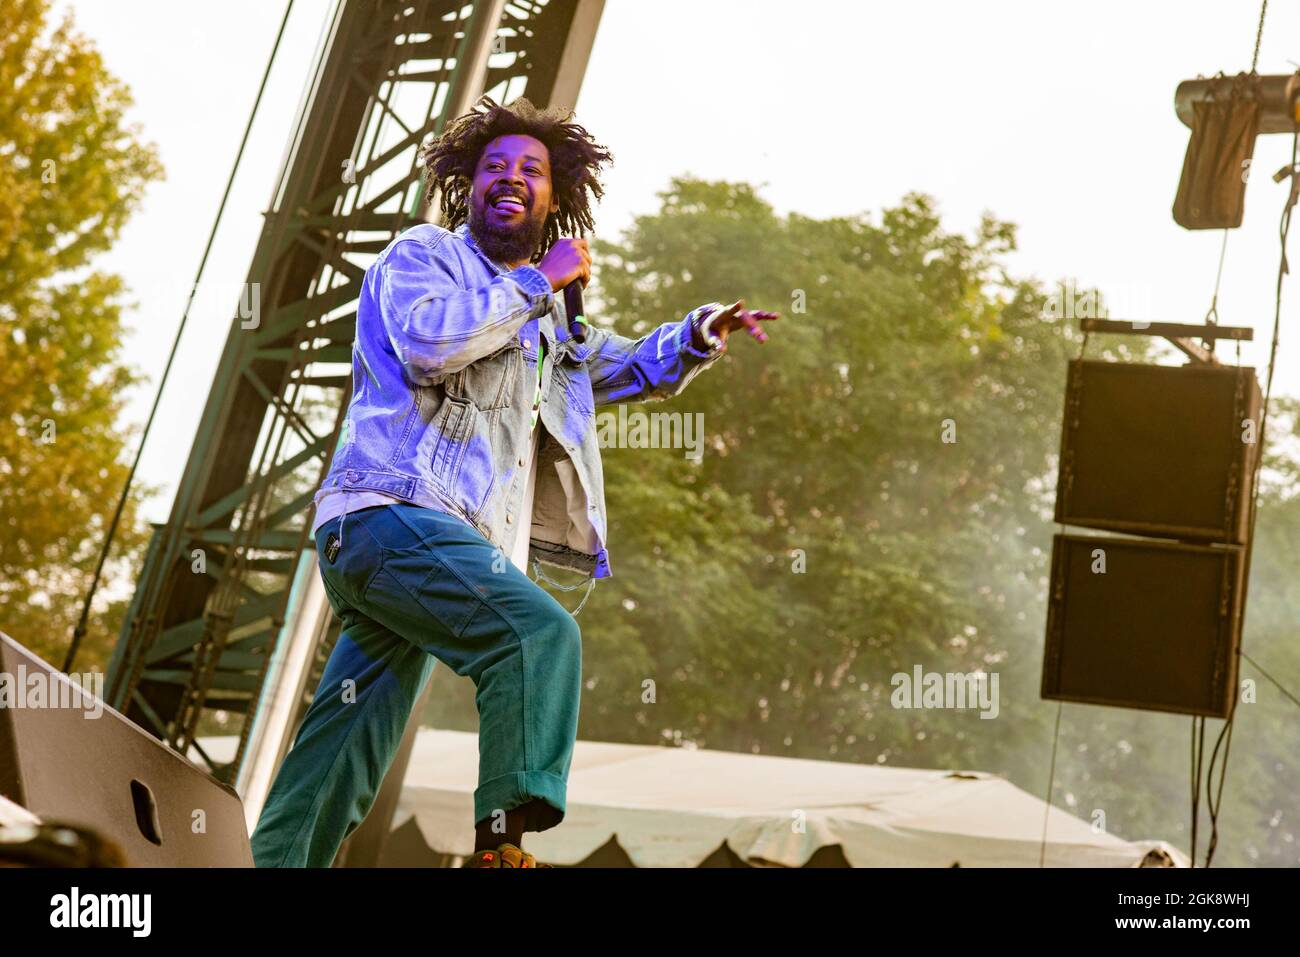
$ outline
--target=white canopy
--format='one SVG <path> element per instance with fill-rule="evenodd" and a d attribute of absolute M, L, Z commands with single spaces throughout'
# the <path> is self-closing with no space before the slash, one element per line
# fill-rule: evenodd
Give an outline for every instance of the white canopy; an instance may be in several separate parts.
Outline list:
<path fill-rule="evenodd" d="M 848 862 L 855 867 L 1039 866 L 1046 804 L 997 776 L 983 772 L 910 769 L 702 750 L 578 741 L 569 777 L 567 817 L 559 827 L 526 836 L 527 850 L 552 864 L 576 864 L 613 838 L 638 867 L 694 867 L 725 843 L 744 861 L 799 868 L 822 846 L 840 845 Z M 413 818 L 432 850 L 467 857 L 473 850 L 473 800 L 478 764 L 478 737 L 474 733 L 426 729 L 419 731 L 393 825 L 394 829 Z M 1052 807 L 1044 862 L 1047 867 L 1136 867 L 1152 849 L 1177 866 L 1188 866 L 1186 855 L 1162 841 L 1127 841 L 1096 830 L 1085 821 Z"/>

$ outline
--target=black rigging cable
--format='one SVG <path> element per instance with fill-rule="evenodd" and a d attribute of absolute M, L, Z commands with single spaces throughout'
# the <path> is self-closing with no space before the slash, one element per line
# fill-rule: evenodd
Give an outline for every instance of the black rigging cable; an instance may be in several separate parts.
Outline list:
<path fill-rule="evenodd" d="M 1288 270 L 1286 258 L 1286 242 L 1290 219 L 1290 212 L 1296 201 L 1296 137 L 1294 137 L 1290 172 L 1292 184 L 1282 215 L 1281 236 L 1281 258 L 1276 288 L 1274 328 L 1264 397 L 1260 417 L 1260 426 L 1256 439 L 1257 452 L 1253 468 L 1253 484 L 1247 538 L 1250 544 L 1245 555 L 1242 576 L 1242 604 L 1244 620 L 1245 597 L 1248 587 L 1259 493 L 1259 478 L 1264 452 L 1264 430 L 1271 392 L 1278 342 L 1282 280 Z M 1210 833 L 1204 866 L 1210 866 L 1217 844 L 1219 815 L 1237 701 L 1235 693 L 1232 706 L 1213 747 L 1205 780 L 1206 786 L 1206 804 L 1210 817 Z M 1200 786 L 1203 770 L 1204 716 L 1196 716 L 1192 722 L 1191 805 L 1191 864 L 1195 868 L 1199 808 Z M 1251 64 L 1250 74 L 1256 77 L 1268 0 L 1262 0 Z M 1217 321 L 1216 307 L 1220 281 L 1216 278 L 1215 292 L 1206 322 L 1213 315 Z M 1219 766 L 1218 787 L 1214 788 L 1214 773 L 1221 745 L 1223 749 L 1223 762 Z M 1226 230 L 1220 255 L 1219 274 L 1221 278 L 1227 239 Z M 1240 358 L 1240 343 L 1238 343 L 1238 362 Z M 1200 739 L 1199 750 L 1197 746 L 1198 731 Z"/>
<path fill-rule="evenodd" d="M 1286 248 L 1293 210 L 1300 196 L 1300 171 L 1297 167 L 1297 159 L 1300 154 L 1300 127 L 1294 132 L 1290 166 L 1279 172 L 1281 178 L 1290 178 L 1290 185 L 1279 225 L 1280 255 L 1275 290 L 1275 312 L 1265 391 L 1260 416 L 1260 426 L 1256 439 L 1257 453 L 1255 457 L 1252 495 L 1247 540 L 1253 544 L 1245 557 L 1242 582 L 1244 608 L 1245 593 L 1248 588 L 1265 444 L 1265 434 L 1279 342 L 1281 297 L 1284 278 L 1289 272 Z M 1233 705 L 1213 749 L 1206 779 L 1206 797 L 1211 819 L 1211 831 L 1205 866 L 1210 866 L 1217 843 L 1217 828 L 1237 701 L 1235 695 Z M 1216 793 L 1210 793 L 1220 743 L 1225 747 L 1223 761 L 1220 767 Z M 1239 649 L 1238 656 L 1245 656 Z"/>

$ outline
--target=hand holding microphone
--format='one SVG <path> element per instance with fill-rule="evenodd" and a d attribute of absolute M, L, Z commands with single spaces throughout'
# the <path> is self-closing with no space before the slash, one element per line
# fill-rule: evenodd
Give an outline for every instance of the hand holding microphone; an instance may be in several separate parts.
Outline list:
<path fill-rule="evenodd" d="M 538 267 L 548 278 L 554 292 L 563 289 L 565 308 L 572 337 L 579 342 L 585 342 L 585 324 L 583 300 L 583 290 L 591 278 L 591 259 L 587 239 L 564 238 L 556 241 L 543 257 Z"/>
<path fill-rule="evenodd" d="M 557 291 L 579 280 L 584 288 L 590 280 L 591 272 L 591 257 L 586 239 L 563 238 L 556 241 L 544 255 L 538 266 L 550 281 L 553 291 Z"/>

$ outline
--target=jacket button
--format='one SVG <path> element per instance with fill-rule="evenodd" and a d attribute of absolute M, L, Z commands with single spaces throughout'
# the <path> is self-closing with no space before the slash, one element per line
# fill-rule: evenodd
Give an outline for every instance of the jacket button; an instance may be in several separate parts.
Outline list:
<path fill-rule="evenodd" d="M 525 463 L 523 458 L 519 458 L 518 461 L 518 465 L 522 467 Z"/>
<path fill-rule="evenodd" d="M 528 338 L 522 341 L 525 348 L 531 348 L 531 342 Z"/>
<path fill-rule="evenodd" d="M 506 521 L 509 525 L 513 523 L 513 518 L 509 513 L 506 517 Z"/>

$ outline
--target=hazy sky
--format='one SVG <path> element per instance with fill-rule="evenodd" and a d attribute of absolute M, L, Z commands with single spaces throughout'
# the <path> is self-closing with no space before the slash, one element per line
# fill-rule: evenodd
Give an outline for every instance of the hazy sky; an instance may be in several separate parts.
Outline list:
<path fill-rule="evenodd" d="M 878 211 L 914 189 L 936 197 L 948 229 L 969 232 L 985 209 L 1019 225 L 1020 250 L 1010 260 L 1015 273 L 1048 281 L 1067 276 L 1100 288 L 1135 318 L 1199 323 L 1208 308 L 1223 233 L 1183 231 L 1170 214 L 1189 134 L 1172 110 L 1175 86 L 1185 77 L 1249 69 L 1258 12 L 1257 3 L 1165 2 L 855 2 L 823 0 L 608 0 L 577 108 L 577 119 L 616 155 L 597 218 L 597 235 L 615 236 L 636 215 L 657 209 L 657 193 L 677 174 L 754 182 L 779 212 L 821 217 Z M 102 51 L 109 69 L 131 86 L 137 104 L 131 117 L 160 149 L 168 179 L 154 185 L 117 247 L 97 264 L 123 274 L 135 295 L 126 359 L 151 378 L 133 397 L 128 418 L 143 423 L 285 7 L 274 0 L 59 0 Z M 165 521 L 236 305 L 228 287 L 242 283 L 327 13 L 330 0 L 297 0 L 212 260 L 142 462 L 142 480 L 167 487 L 148 511 L 150 520 Z M 1242 358 L 1264 370 L 1279 249 L 1276 224 L 1287 189 L 1268 175 L 1290 160 L 1290 137 L 1272 134 L 1258 139 L 1243 226 L 1229 237 L 1219 312 L 1221 323 L 1255 327 L 1257 341 Z M 1300 9 L 1276 2 L 1270 7 L 1258 69 L 1265 73 L 1292 72 L 1300 59 Z M 1293 283 L 1285 293 L 1277 392 L 1300 392 L 1300 348 L 1288 323 L 1300 293 Z"/>

